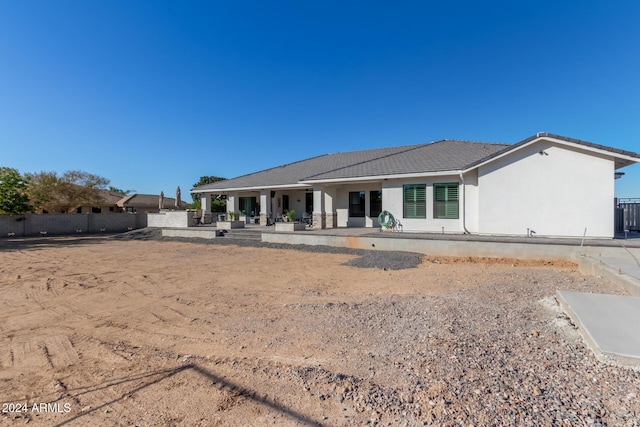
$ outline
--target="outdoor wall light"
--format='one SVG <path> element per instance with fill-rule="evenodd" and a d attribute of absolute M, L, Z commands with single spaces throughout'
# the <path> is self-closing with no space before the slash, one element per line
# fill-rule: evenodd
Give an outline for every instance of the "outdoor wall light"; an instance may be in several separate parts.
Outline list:
<path fill-rule="evenodd" d="M 616 172 L 614 173 L 614 177 L 615 179 L 619 179 L 626 173 L 622 172 Z"/>
<path fill-rule="evenodd" d="M 538 153 L 538 154 L 548 156 L 548 153 L 546 151 L 542 150 L 541 149 Z"/>

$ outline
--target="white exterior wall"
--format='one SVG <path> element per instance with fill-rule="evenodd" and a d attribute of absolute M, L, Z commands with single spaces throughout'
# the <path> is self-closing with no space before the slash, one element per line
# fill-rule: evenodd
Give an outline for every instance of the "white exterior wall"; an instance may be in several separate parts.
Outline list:
<path fill-rule="evenodd" d="M 337 215 L 337 227 L 379 227 L 377 216 L 372 217 L 370 211 L 370 191 L 381 190 L 381 183 L 359 183 L 340 186 L 336 188 L 336 201 L 334 205 Z M 360 192 L 365 191 L 365 217 L 359 217 L 349 218 L 349 192 Z M 384 205 L 384 195 L 383 197 L 383 207 Z"/>
<path fill-rule="evenodd" d="M 478 212 L 479 200 L 478 173 L 477 169 L 464 174 L 464 195 L 463 192 L 463 186 L 460 187 L 460 211 L 462 216 L 463 203 L 464 204 L 466 213 L 464 220 L 464 226 L 469 233 L 478 233 L 479 227 L 479 216 Z"/>
<path fill-rule="evenodd" d="M 405 180 L 389 180 L 383 181 L 383 193 L 382 198 L 383 210 L 387 210 L 397 219 L 402 223 L 404 231 L 416 231 L 431 232 L 460 233 L 465 232 L 462 223 L 462 200 L 459 201 L 459 210 L 460 214 L 458 219 L 436 219 L 432 216 L 434 212 L 433 183 L 461 183 L 459 175 L 447 175 L 445 176 L 413 178 Z M 403 218 L 403 184 L 426 184 L 426 219 L 417 219 Z M 460 188 L 460 198 L 462 195 L 462 188 Z M 467 211 L 471 208 L 467 205 Z"/>
<path fill-rule="evenodd" d="M 535 230 L 537 236 L 582 236 L 586 227 L 588 237 L 601 237 L 612 238 L 614 234 L 614 160 L 545 141 L 540 141 L 481 167 L 478 172 L 479 206 L 478 233 L 526 236 L 527 228 Z M 542 149 L 546 154 L 538 154 Z"/>

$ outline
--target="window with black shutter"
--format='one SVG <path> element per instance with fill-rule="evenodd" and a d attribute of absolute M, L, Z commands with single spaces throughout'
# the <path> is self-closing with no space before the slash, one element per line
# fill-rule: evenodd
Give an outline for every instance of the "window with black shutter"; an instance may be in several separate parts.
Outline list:
<path fill-rule="evenodd" d="M 426 184 L 407 184 L 403 186 L 403 218 L 426 218 Z"/>
<path fill-rule="evenodd" d="M 434 185 L 434 218 L 449 219 L 459 219 L 459 183 L 439 183 Z"/>

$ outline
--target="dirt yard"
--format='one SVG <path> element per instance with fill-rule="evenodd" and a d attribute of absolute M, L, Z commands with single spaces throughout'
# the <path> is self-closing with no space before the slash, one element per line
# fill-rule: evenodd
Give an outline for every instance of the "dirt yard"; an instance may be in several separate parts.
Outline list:
<path fill-rule="evenodd" d="M 555 289 L 625 294 L 623 290 L 597 278 L 580 276 L 571 264 L 425 258 L 415 269 L 360 268 L 352 265 L 356 255 L 230 245 L 154 240 L 142 241 L 99 237 L 82 239 L 60 238 L 16 242 L 0 241 L 0 425 L 71 426 L 217 426 L 477 425 L 640 426 L 640 372 L 599 364 L 555 305 Z"/>

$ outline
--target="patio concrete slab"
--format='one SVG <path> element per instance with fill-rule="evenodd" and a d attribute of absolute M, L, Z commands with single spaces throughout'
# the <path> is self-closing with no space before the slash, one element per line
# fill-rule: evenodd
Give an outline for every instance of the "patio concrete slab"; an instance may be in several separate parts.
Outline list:
<path fill-rule="evenodd" d="M 625 248 L 619 248 L 615 257 L 611 251 L 609 256 L 585 256 L 577 259 L 581 273 L 604 277 L 608 280 L 621 286 L 634 296 L 640 296 L 640 254 L 637 253 L 637 249 L 634 249 L 635 253 Z"/>
<path fill-rule="evenodd" d="M 577 327 L 586 343 L 600 360 L 636 368 L 640 368 L 640 314 L 640 297 L 598 294 L 584 293 L 568 291 L 558 291 L 557 296 L 561 306 Z"/>
<path fill-rule="evenodd" d="M 634 256 L 630 255 L 629 257 L 602 257 L 600 260 L 604 263 L 617 270 L 622 274 L 626 274 L 636 279 L 640 280 L 640 260 Z"/>

